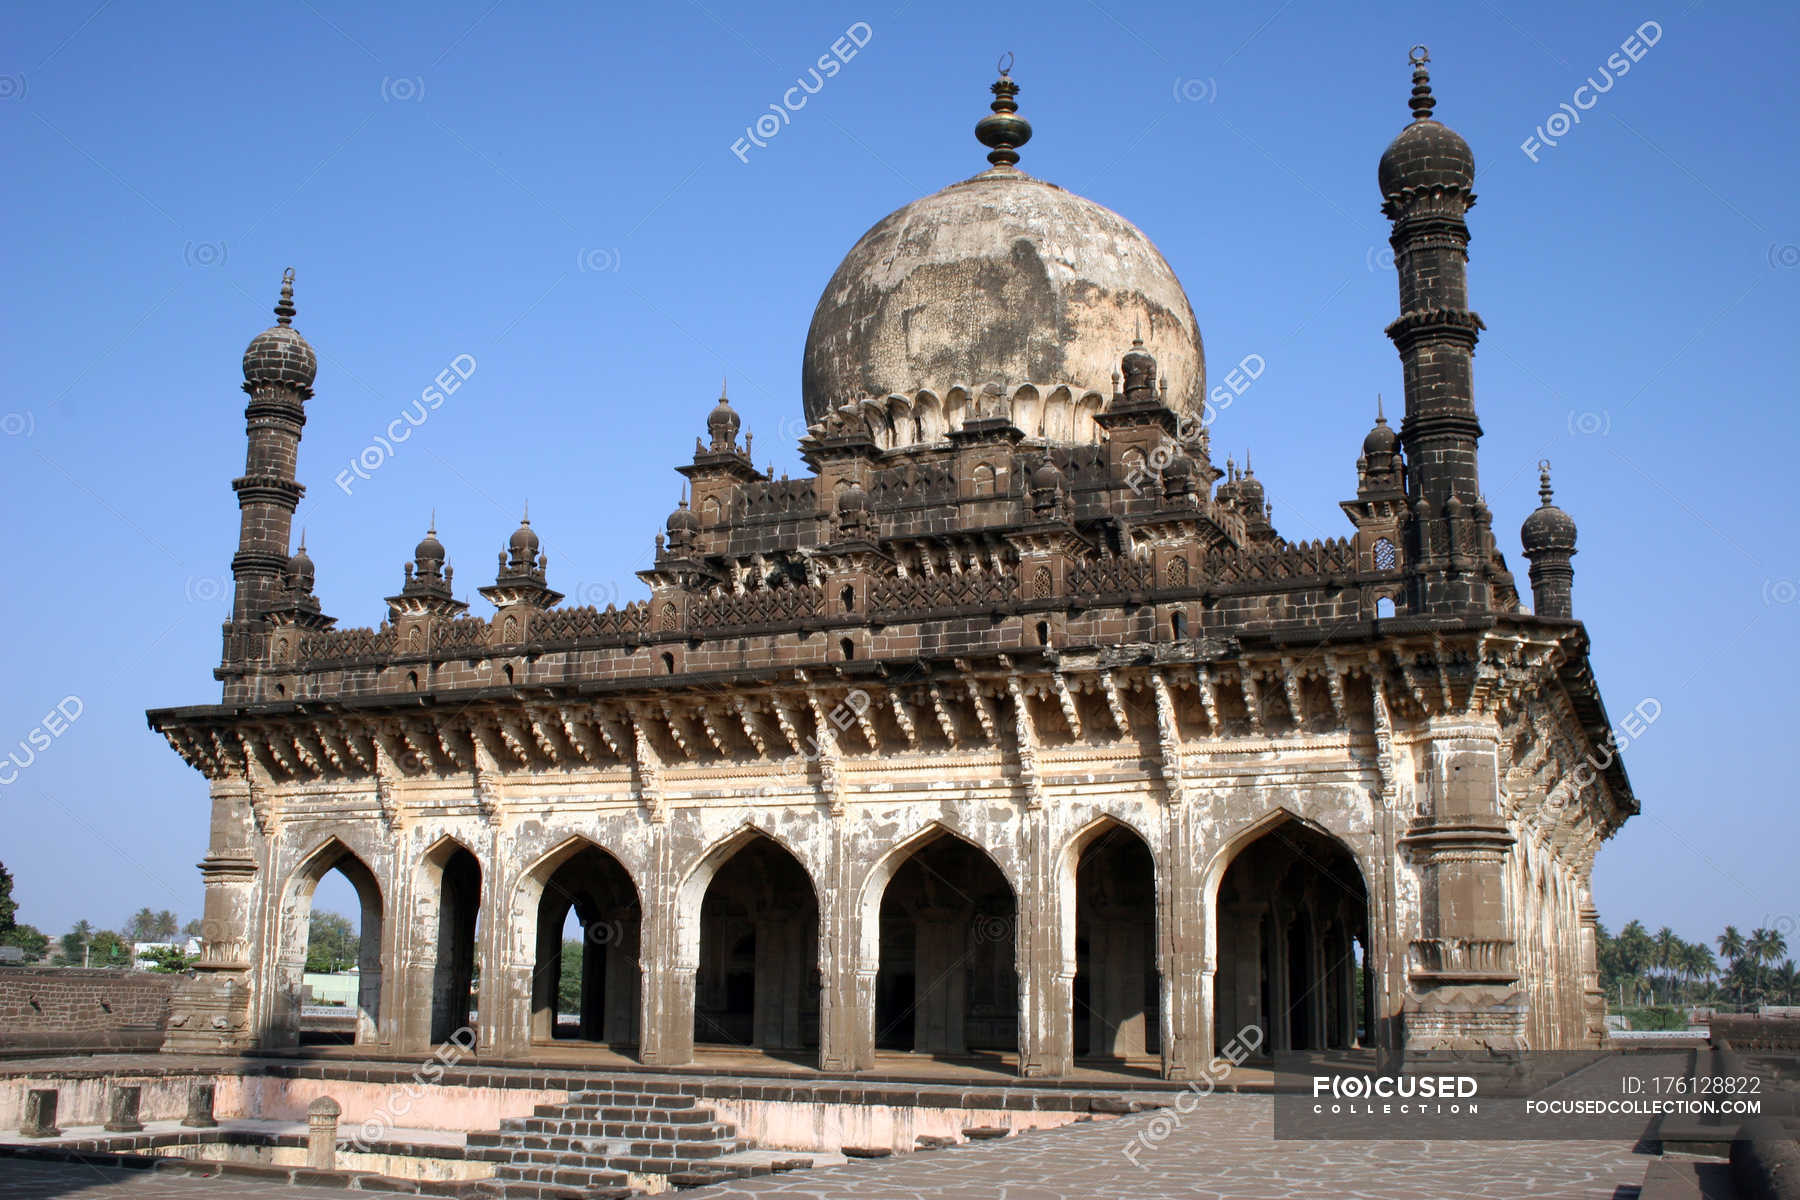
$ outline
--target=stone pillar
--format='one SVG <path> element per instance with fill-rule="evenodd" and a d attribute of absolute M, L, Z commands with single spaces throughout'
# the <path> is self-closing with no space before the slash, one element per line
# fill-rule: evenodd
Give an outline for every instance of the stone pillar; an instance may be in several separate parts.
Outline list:
<path fill-rule="evenodd" d="M 144 1128 L 139 1118 L 141 1094 L 141 1088 L 136 1085 L 121 1085 L 113 1088 L 109 1096 L 109 1116 L 104 1128 L 110 1132 L 140 1132 Z"/>
<path fill-rule="evenodd" d="M 874 1066 L 875 985 L 879 962 L 862 960 L 862 912 L 858 904 L 858 886 L 846 819 L 836 815 L 832 820 L 829 856 L 825 869 L 830 885 L 818 889 L 819 968 L 821 977 L 819 1069 L 827 1071 L 869 1070 Z M 872 943 L 878 948 L 878 930 L 870 930 Z"/>
<path fill-rule="evenodd" d="M 506 850 L 496 834 L 486 861 L 489 865 L 482 873 L 482 911 L 487 916 L 478 926 L 481 970 L 476 1000 L 476 1041 L 481 1053 L 499 1056 L 522 1056 L 530 1042 L 532 993 L 530 965 L 521 974 L 514 960 L 515 938 L 534 947 L 535 936 L 521 936 L 516 926 L 526 915 L 512 911 L 511 900 L 517 881 L 507 869 Z"/>
<path fill-rule="evenodd" d="M 53 1088 L 34 1088 L 27 1091 L 25 1098 L 23 1116 L 20 1130 L 21 1136 L 32 1138 L 48 1138 L 60 1136 L 62 1131 L 56 1124 L 58 1101 L 58 1090 Z"/>
<path fill-rule="evenodd" d="M 319 1096 L 308 1105 L 307 1166 L 312 1169 L 329 1171 L 336 1169 L 336 1145 L 338 1122 L 341 1106 L 329 1096 Z"/>
<path fill-rule="evenodd" d="M 1019 987 L 1019 1075 L 1030 1078 L 1063 1077 L 1073 1068 L 1072 1021 L 1073 984 L 1072 955 L 1063 947 L 1064 912 L 1076 903 L 1073 886 L 1066 888 L 1055 858 L 1047 816 L 1041 804 L 1027 807 L 1018 815 L 1026 845 L 1023 876 L 1016 904 L 1014 948 Z"/>
<path fill-rule="evenodd" d="M 258 928 L 260 874 L 256 846 L 260 844 L 258 802 L 247 777 L 211 779 L 212 812 L 208 853 L 200 864 L 204 892 L 201 948 L 194 977 L 178 981 L 171 996 L 170 1017 L 163 1048 L 177 1053 L 228 1053 L 249 1049 L 255 1042 L 248 985 L 254 950 L 253 932 Z"/>
<path fill-rule="evenodd" d="M 1265 956 L 1268 972 L 1269 1009 L 1268 1020 L 1269 1045 L 1273 1051 L 1290 1051 L 1294 1046 L 1291 1008 L 1289 926 L 1291 915 L 1284 904 L 1276 904 L 1271 906 L 1271 918 L 1265 932 Z"/>
<path fill-rule="evenodd" d="M 1346 927 L 1340 924 L 1336 952 L 1335 968 L 1339 983 L 1339 1001 L 1336 1015 L 1339 1043 L 1344 1049 L 1353 1048 L 1357 1044 L 1356 1029 L 1356 966 L 1353 939 Z"/>
<path fill-rule="evenodd" d="M 218 1123 L 214 1116 L 215 1085 L 211 1083 L 196 1083 L 190 1091 L 187 1112 L 182 1122 L 183 1127 L 196 1128 L 215 1128 Z"/>
<path fill-rule="evenodd" d="M 1515 840 L 1499 813 L 1498 740 L 1494 727 L 1445 722 L 1435 728 L 1425 756 L 1426 804 L 1401 841 L 1421 870 L 1421 928 L 1413 946 L 1411 987 L 1403 1016 L 1405 1043 L 1410 1050 L 1490 1050 L 1524 1047 L 1529 1001 L 1519 990 L 1514 941 L 1505 905 L 1505 862 Z"/>
<path fill-rule="evenodd" d="M 678 888 L 667 868 L 666 826 L 656 825 L 655 875 L 642 883 L 643 906 L 642 1019 L 639 1056 L 646 1065 L 673 1066 L 692 1062 L 694 1055 L 694 1008 L 697 961 L 684 961 L 679 938 Z"/>
<path fill-rule="evenodd" d="M 1201 1079 L 1214 1055 L 1212 984 L 1217 955 L 1213 913 L 1206 908 L 1203 866 L 1213 855 L 1199 838 L 1193 800 L 1163 805 L 1164 849 L 1159 863 L 1158 918 L 1163 959 L 1160 963 L 1162 1004 L 1161 1039 L 1164 1077 L 1174 1080 Z"/>

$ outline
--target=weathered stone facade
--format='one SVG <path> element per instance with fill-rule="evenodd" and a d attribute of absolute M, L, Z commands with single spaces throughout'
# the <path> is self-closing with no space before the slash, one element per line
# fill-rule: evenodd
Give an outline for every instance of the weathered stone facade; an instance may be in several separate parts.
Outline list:
<path fill-rule="evenodd" d="M 559 1036 L 632 1047 L 650 1065 L 689 1062 L 697 1039 L 813 1054 L 826 1070 L 870 1069 L 878 1048 L 1015 1053 L 1022 1075 L 1063 1076 L 1078 1057 L 1158 1056 L 1168 1078 L 1191 1078 L 1246 1024 L 1273 1046 L 1572 1047 L 1602 1038 L 1589 881 L 1596 849 L 1635 808 L 1571 607 L 1574 525 L 1546 500 L 1525 531 L 1541 611 L 1523 612 L 1478 488 L 1470 359 L 1481 322 L 1468 310 L 1463 276 L 1474 163 L 1461 139 L 1434 121 L 1423 65 L 1416 67 L 1413 122 L 1382 158 L 1381 181 L 1401 283 L 1402 315 L 1389 330 L 1405 365 L 1406 419 L 1364 439 L 1348 538 L 1293 544 L 1277 535 L 1253 471 L 1211 464 L 1198 331 L 1150 242 L 1112 213 L 1044 231 L 1070 279 L 1040 290 L 1006 277 L 1007 254 L 978 246 L 981 268 L 937 271 L 958 238 L 877 228 L 892 279 L 828 289 L 814 332 L 836 358 L 808 366 L 808 478 L 776 478 L 753 467 L 738 415 L 721 397 L 683 473 L 692 489 L 659 537 L 646 600 L 619 609 L 561 608 L 528 520 L 509 539 L 482 618 L 455 599 L 435 530 L 420 543 L 379 629 L 338 630 L 321 614 L 305 549 L 288 557 L 297 450 L 317 360 L 292 327 L 291 289 L 244 359 L 250 443 L 219 705 L 154 711 L 149 720 L 210 783 L 213 809 L 201 975 L 178 995 L 170 1046 L 223 1049 L 294 1042 L 311 892 L 326 871 L 341 868 L 363 897 L 362 1042 L 412 1051 L 448 1037 L 476 1008 L 480 1051 L 518 1059 Z M 1057 214 L 1089 202 L 1045 189 L 1014 166 L 1029 134 L 1004 77 L 980 133 L 994 166 L 916 210 L 963 231 L 993 226 L 990 205 Z M 1111 336 L 1107 320 L 1066 310 L 1137 296 L 1155 344 L 1191 348 L 1195 362 L 1173 381 L 1142 341 L 1120 354 L 1109 396 L 1084 390 L 1092 344 L 1041 355 L 1035 338 Z M 587 932 L 579 1021 L 560 1025 L 554 1008 L 569 909 Z M 885 396 L 814 394 L 854 374 L 841 355 L 872 327 L 871 371 L 921 390 Z M 961 318 L 905 327 L 891 303 L 959 288 Z M 992 381 L 968 363 L 984 343 L 1011 368 L 1046 377 Z M 1105 257 L 1104 287 L 1083 287 L 1083 253 Z"/>

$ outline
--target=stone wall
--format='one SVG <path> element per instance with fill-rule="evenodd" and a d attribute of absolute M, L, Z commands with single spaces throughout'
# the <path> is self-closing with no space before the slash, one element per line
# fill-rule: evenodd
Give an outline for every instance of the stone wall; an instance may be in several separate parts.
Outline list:
<path fill-rule="evenodd" d="M 159 1049 L 169 1015 L 171 993 L 178 976 L 158 973 L 82 968 L 0 968 L 0 1054 L 21 1052 Z"/>

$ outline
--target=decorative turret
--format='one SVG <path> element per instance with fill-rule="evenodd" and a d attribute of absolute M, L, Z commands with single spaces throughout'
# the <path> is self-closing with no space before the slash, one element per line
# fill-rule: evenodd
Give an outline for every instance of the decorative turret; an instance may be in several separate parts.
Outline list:
<path fill-rule="evenodd" d="M 496 583 L 480 589 L 480 594 L 502 611 L 523 605 L 536 609 L 548 609 L 561 600 L 563 595 L 547 587 L 547 555 L 540 551 L 540 539 L 530 525 L 528 505 L 524 511 L 519 528 L 509 538 L 507 549 L 499 553 Z"/>
<path fill-rule="evenodd" d="M 221 678 L 237 673 L 232 669 L 262 658 L 266 650 L 266 617 L 271 608 L 283 602 L 292 516 L 305 490 L 296 480 L 297 451 L 305 419 L 304 403 L 311 395 L 317 368 L 316 352 L 292 326 L 294 271 L 284 271 L 279 299 L 275 308 L 276 324 L 253 338 L 243 356 L 244 391 L 251 397 L 245 411 L 248 443 L 244 475 L 233 481 L 240 508 L 240 536 L 232 564 L 234 591 L 231 618 L 224 631 Z"/>
<path fill-rule="evenodd" d="M 269 609 L 268 617 L 274 625 L 296 625 L 309 629 L 327 629 L 335 624 L 335 619 L 323 614 L 320 602 L 315 594 L 315 565 L 306 550 L 304 530 L 297 551 L 288 559 L 283 574 L 280 600 Z"/>
<path fill-rule="evenodd" d="M 737 438 L 741 425 L 741 419 L 729 403 L 725 382 L 722 381 L 720 396 L 716 405 L 708 417 L 707 425 L 710 436 L 710 450 L 714 453 L 738 453 Z"/>
<path fill-rule="evenodd" d="M 436 536 L 434 515 L 427 534 L 416 544 L 413 561 L 403 564 L 404 582 L 400 593 L 387 598 L 391 617 L 397 621 L 402 615 L 428 615 L 453 616 L 467 609 L 467 604 L 456 600 L 453 591 L 453 567 L 448 565 L 446 550 Z"/>
<path fill-rule="evenodd" d="M 1431 117 L 1435 107 L 1426 66 L 1430 57 L 1425 47 L 1416 45 L 1408 55 L 1413 66 L 1412 121 L 1381 156 L 1378 174 L 1384 215 L 1390 218 L 1402 313 L 1387 329 L 1403 361 L 1406 410 L 1400 437 L 1410 466 L 1407 483 L 1418 518 L 1409 529 L 1409 608 L 1418 615 L 1493 608 L 1496 587 L 1484 549 L 1491 534 L 1470 516 L 1480 501 L 1476 449 L 1481 432 L 1474 407 L 1471 359 L 1483 322 L 1468 307 L 1466 280 L 1468 230 L 1463 217 L 1473 204 L 1474 159 L 1464 139 Z M 1447 510 L 1454 497 L 1465 518 L 1453 523 Z"/>
<path fill-rule="evenodd" d="M 1533 593 L 1535 615 L 1544 617 L 1572 618 L 1572 557 L 1576 552 L 1576 527 L 1572 517 L 1552 503 L 1549 460 L 1540 462 L 1540 506 L 1527 517 L 1520 532 L 1524 553 L 1531 563 L 1529 575 Z"/>
<path fill-rule="evenodd" d="M 666 523 L 668 552 L 681 557 L 692 550 L 694 540 L 699 528 L 699 520 L 689 507 L 685 493 L 676 508 L 670 515 Z"/>

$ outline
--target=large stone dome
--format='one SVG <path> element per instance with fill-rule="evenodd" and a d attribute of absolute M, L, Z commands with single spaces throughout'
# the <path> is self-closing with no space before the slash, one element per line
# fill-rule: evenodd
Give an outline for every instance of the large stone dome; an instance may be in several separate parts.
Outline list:
<path fill-rule="evenodd" d="M 900 446 L 936 440 L 978 412 L 987 416 L 1000 403 L 1028 435 L 1066 443 L 1096 440 L 1092 417 L 1111 397 L 1113 372 L 1139 332 L 1167 380 L 1169 404 L 1178 411 L 1199 413 L 1205 393 L 1203 342 L 1186 293 L 1160 252 L 1139 229 L 1111 210 L 1007 166 L 999 166 L 907 205 L 876 224 L 851 249 L 823 291 L 806 340 L 802 393 L 809 425 L 847 405 L 859 405 L 885 445 Z"/>

